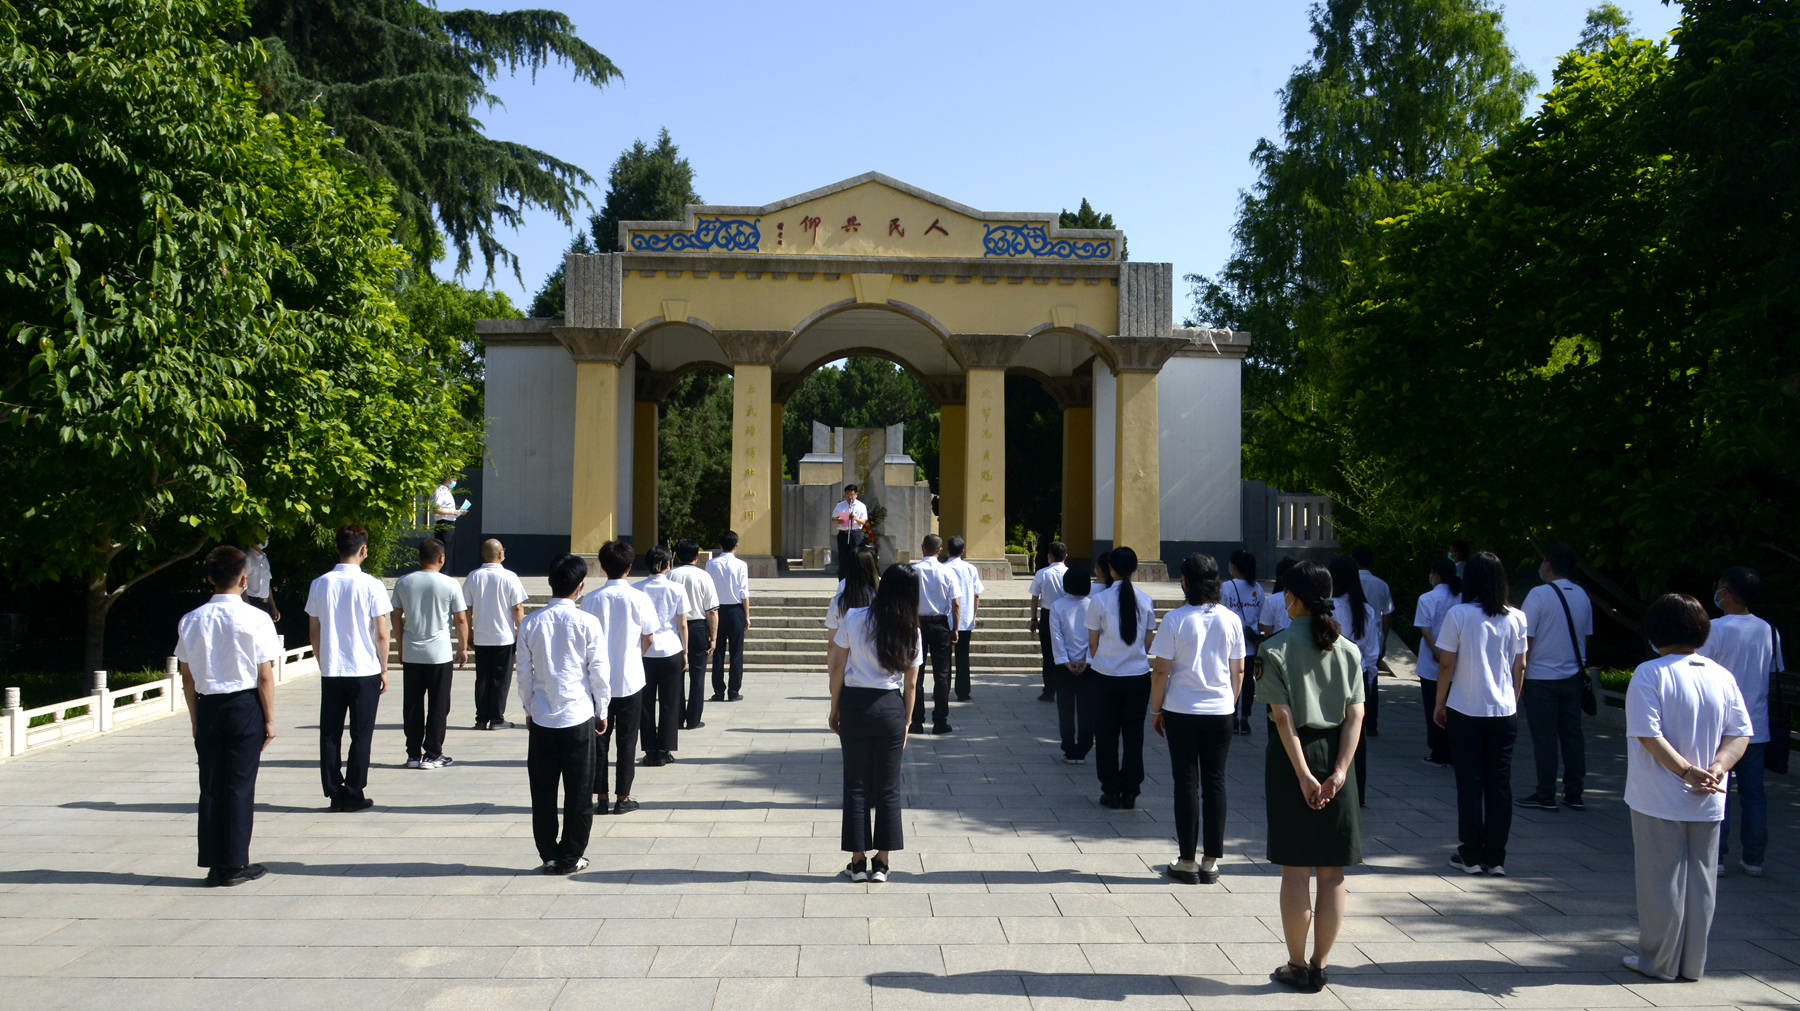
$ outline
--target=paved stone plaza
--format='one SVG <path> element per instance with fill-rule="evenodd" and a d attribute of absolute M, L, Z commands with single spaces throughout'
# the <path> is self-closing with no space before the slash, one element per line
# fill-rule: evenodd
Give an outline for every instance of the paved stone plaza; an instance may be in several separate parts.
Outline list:
<path fill-rule="evenodd" d="M 891 1008 L 895 1007 L 1394 1008 L 1792 1007 L 1800 1004 L 1800 873 L 1793 869 L 1800 805 L 1788 779 L 1771 776 L 1772 854 L 1767 878 L 1724 877 L 1707 979 L 1693 984 L 1647 982 L 1618 965 L 1635 933 L 1628 817 L 1620 801 L 1624 739 L 1615 725 L 1591 724 L 1589 811 L 1517 814 L 1506 879 L 1467 878 L 1445 865 L 1455 832 L 1451 773 L 1420 764 L 1421 719 L 1413 681 L 1383 679 L 1382 736 L 1374 745 L 1365 841 L 1371 863 L 1352 871 L 1350 917 L 1324 994 L 1295 995 L 1267 979 L 1282 959 L 1273 869 L 1262 862 L 1262 731 L 1233 745 L 1228 852 L 1218 886 L 1172 886 L 1158 872 L 1174 852 L 1166 752 L 1152 734 L 1147 788 L 1138 811 L 1100 809 L 1092 768 L 1060 764 L 1051 706 L 1036 702 L 1036 677 L 977 672 L 974 701 L 953 709 L 954 736 L 912 740 L 907 756 L 907 844 L 887 885 L 855 885 L 838 878 L 838 751 L 827 729 L 824 672 L 752 675 L 742 703 L 709 705 L 706 729 L 683 736 L 677 764 L 638 772 L 638 813 L 596 819 L 589 871 L 569 879 L 540 876 L 530 836 L 522 731 L 469 732 L 471 673 L 459 672 L 446 771 L 403 771 L 396 670 L 377 733 L 367 814 L 327 814 L 316 774 L 317 678 L 286 683 L 277 693 L 279 737 L 264 755 L 253 856 L 272 873 L 238 889 L 202 889 L 193 857 L 195 775 L 185 716 L 177 716 L 0 764 L 0 977 L 3 1007 L 359 1007 Z M 1529 780 L 1528 743 L 1522 731 L 1514 780 Z"/>

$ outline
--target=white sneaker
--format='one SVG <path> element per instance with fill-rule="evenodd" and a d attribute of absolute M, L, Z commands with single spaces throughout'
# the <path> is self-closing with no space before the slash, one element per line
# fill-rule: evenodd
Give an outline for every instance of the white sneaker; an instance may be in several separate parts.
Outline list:
<path fill-rule="evenodd" d="M 1752 865 L 1745 862 L 1740 859 L 1738 863 L 1739 868 L 1748 876 L 1753 878 L 1757 878 L 1763 876 L 1763 867 L 1760 865 Z"/>
<path fill-rule="evenodd" d="M 431 759 L 424 759 L 419 762 L 416 767 L 425 770 L 434 770 L 441 767 L 437 760 Z"/>
<path fill-rule="evenodd" d="M 1642 963 L 1639 955 L 1626 955 L 1621 960 L 1624 967 L 1641 975 L 1667 982 L 1674 981 L 1675 977 L 1670 975 L 1654 974 L 1642 967 Z"/>
<path fill-rule="evenodd" d="M 1486 868 L 1486 872 L 1489 876 L 1498 877 L 1506 877 L 1507 873 L 1503 865 L 1496 865 Z"/>
<path fill-rule="evenodd" d="M 419 769 L 423 767 L 420 759 L 409 759 L 405 764 L 405 769 Z"/>

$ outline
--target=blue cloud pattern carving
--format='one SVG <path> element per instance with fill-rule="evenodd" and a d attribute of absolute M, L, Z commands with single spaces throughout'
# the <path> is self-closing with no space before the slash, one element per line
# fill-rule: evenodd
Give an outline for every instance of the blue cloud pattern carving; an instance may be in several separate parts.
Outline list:
<path fill-rule="evenodd" d="M 1082 260 L 1111 258 L 1111 240 L 1095 240 L 1049 239 L 1045 225 L 993 225 L 986 228 L 983 239 L 985 255 L 989 257 L 1007 257 L 1032 256 Z"/>
<path fill-rule="evenodd" d="M 740 219 L 705 219 L 698 222 L 694 232 L 634 232 L 629 236 L 632 251 L 653 252 L 681 252 L 695 250 L 756 251 L 760 242 L 759 218 L 754 221 Z"/>

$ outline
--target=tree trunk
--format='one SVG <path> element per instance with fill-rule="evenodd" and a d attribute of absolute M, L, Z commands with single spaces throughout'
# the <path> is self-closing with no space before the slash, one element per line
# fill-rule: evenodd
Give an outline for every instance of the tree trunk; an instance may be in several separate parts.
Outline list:
<path fill-rule="evenodd" d="M 104 649 L 107 617 L 114 598 L 107 592 L 107 577 L 103 574 L 89 582 L 86 594 L 86 625 L 84 639 L 83 672 L 106 669 Z"/>

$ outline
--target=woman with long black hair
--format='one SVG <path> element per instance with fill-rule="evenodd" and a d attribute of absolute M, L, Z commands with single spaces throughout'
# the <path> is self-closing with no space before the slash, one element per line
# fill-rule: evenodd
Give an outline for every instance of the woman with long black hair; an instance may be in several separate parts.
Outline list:
<path fill-rule="evenodd" d="M 1155 624 L 1152 598 L 1130 581 L 1138 566 L 1138 557 L 1130 547 L 1117 547 L 1107 555 L 1107 563 L 1116 582 L 1109 588 L 1093 592 L 1086 622 L 1089 638 L 1090 671 L 1099 676 L 1093 687 L 1098 777 L 1102 786 L 1101 805 L 1110 808 L 1133 809 L 1144 778 L 1143 758 L 1144 726 L 1152 688 L 1148 652 Z"/>
<path fill-rule="evenodd" d="M 1282 867 L 1280 907 L 1289 960 L 1272 975 L 1276 981 L 1311 993 L 1325 986 L 1327 958 L 1343 923 L 1347 898 L 1344 867 L 1362 862 L 1360 818 L 1355 781 L 1347 774 L 1360 737 L 1365 691 L 1360 650 L 1340 633 L 1332 612 L 1333 579 L 1326 568 L 1311 561 L 1290 567 L 1283 580 L 1291 626 L 1267 639 L 1260 648 L 1263 698 L 1269 708 L 1271 723 L 1264 770 L 1269 861 Z M 1305 953 L 1309 925 L 1315 942 L 1310 960 Z M 1309 882 L 1318 879 L 1316 906 L 1311 900 Z"/>
<path fill-rule="evenodd" d="M 900 782 L 901 762 L 924 653 L 918 613 L 919 578 L 912 565 L 896 564 L 884 571 L 870 605 L 845 610 L 836 632 L 830 666 L 831 707 L 827 724 L 839 737 L 843 760 L 844 795 L 841 845 L 852 856 L 843 873 L 852 881 L 887 881 L 890 852 L 903 846 Z M 870 849 L 876 850 L 872 861 L 865 856 Z"/>
<path fill-rule="evenodd" d="M 1376 708 L 1378 665 L 1381 648 L 1381 621 L 1374 606 L 1369 603 L 1362 584 L 1358 565 L 1352 557 L 1339 555 L 1331 558 L 1328 565 L 1334 593 L 1332 600 L 1333 616 L 1342 634 L 1349 637 L 1358 648 L 1365 687 L 1365 716 Z M 1358 800 L 1361 806 L 1367 806 L 1367 741 L 1369 728 L 1365 725 L 1361 734 L 1354 762 Z"/>

